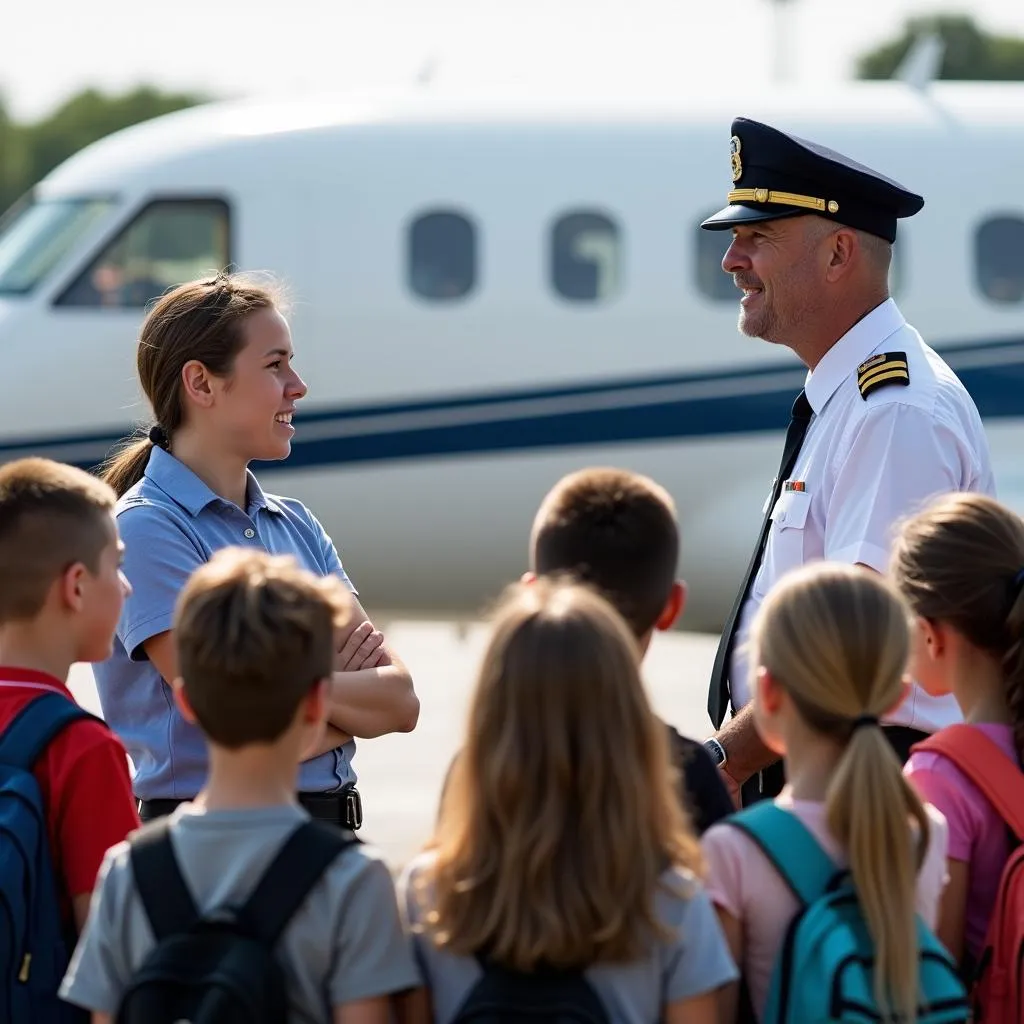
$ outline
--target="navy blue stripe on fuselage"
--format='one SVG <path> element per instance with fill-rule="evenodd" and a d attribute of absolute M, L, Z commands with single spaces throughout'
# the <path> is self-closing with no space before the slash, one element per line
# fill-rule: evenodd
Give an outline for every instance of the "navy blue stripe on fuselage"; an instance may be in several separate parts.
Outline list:
<path fill-rule="evenodd" d="M 551 388 L 496 391 L 411 402 L 354 406 L 298 414 L 291 456 L 283 463 L 261 463 L 260 471 L 508 451 L 694 438 L 707 439 L 785 429 L 794 397 L 806 376 L 801 367 L 781 366 L 708 373 L 625 379 Z M 965 384 L 986 420 L 1024 417 L 1024 338 L 945 347 L 940 351 Z M 33 453 L 93 468 L 129 429 L 127 425 L 102 432 L 5 440 L 0 443 L 0 462 Z"/>

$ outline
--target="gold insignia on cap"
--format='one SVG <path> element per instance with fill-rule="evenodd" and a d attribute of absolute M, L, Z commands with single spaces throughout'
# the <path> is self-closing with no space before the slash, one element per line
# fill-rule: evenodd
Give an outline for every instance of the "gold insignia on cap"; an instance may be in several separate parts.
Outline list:
<path fill-rule="evenodd" d="M 835 213 L 838 209 L 838 204 L 835 200 L 827 202 L 821 198 L 762 188 L 740 188 L 730 190 L 727 195 L 727 202 L 732 203 L 753 202 L 777 204 L 815 210 L 821 212 L 835 205 Z"/>
<path fill-rule="evenodd" d="M 743 171 L 742 163 L 740 155 L 742 146 L 740 138 L 736 135 L 732 135 L 730 142 L 732 177 L 733 182 L 737 182 L 742 175 Z"/>
<path fill-rule="evenodd" d="M 860 365 L 857 371 L 857 384 L 862 398 L 866 400 L 871 393 L 880 388 L 891 385 L 909 386 L 910 381 L 907 361 L 905 352 L 878 353 Z"/>
<path fill-rule="evenodd" d="M 828 202 L 828 207 L 827 205 L 828 212 L 833 214 L 837 213 L 839 209 L 839 205 L 837 201 L 833 200 Z"/>

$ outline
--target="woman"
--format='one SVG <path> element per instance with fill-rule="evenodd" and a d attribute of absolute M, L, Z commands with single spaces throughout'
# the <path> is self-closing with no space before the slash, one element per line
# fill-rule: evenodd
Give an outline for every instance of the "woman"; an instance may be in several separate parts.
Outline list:
<path fill-rule="evenodd" d="M 271 291 L 234 275 L 183 284 L 158 300 L 142 325 L 137 354 L 138 379 L 156 417 L 147 437 L 127 440 L 105 465 L 103 475 L 119 495 L 116 518 L 126 549 L 124 569 L 134 588 L 120 620 L 114 654 L 94 670 L 103 714 L 125 743 L 136 769 L 135 788 L 144 821 L 166 813 L 198 792 L 206 773 L 205 749 L 199 734 L 176 710 L 169 685 L 179 671 L 171 627 L 175 601 L 188 576 L 217 550 L 230 545 L 250 545 L 278 554 L 291 554 L 312 572 L 337 574 L 355 595 L 332 541 L 312 513 L 298 500 L 264 493 L 248 465 L 253 460 L 284 460 L 290 453 L 295 405 L 308 391 L 292 365 L 293 351 L 288 325 Z M 356 628 L 339 640 L 339 655 L 331 691 L 328 735 L 300 770 L 300 799 L 313 816 L 355 829 L 361 822 L 361 810 L 352 763 L 355 738 L 414 729 L 419 708 L 409 673 L 384 643 L 357 602 Z"/>

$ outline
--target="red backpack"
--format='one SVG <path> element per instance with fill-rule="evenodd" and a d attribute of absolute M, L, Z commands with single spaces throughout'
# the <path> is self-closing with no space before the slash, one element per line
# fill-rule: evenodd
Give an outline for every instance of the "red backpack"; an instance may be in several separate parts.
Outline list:
<path fill-rule="evenodd" d="M 1015 760 L 1008 757 L 998 745 L 974 727 L 967 725 L 954 725 L 913 746 L 912 750 L 939 753 L 951 760 L 984 795 L 1021 843 L 1012 852 L 1001 874 L 995 905 L 988 927 L 984 947 L 975 974 L 972 992 L 975 1022 L 986 1024 L 1021 1024 L 1024 1020 L 1024 775 Z"/>

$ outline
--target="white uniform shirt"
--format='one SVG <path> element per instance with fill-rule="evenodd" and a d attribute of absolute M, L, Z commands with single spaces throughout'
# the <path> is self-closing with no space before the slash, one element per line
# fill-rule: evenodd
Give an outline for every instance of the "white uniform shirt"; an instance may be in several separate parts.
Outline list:
<path fill-rule="evenodd" d="M 740 616 L 730 675 L 733 706 L 739 708 L 750 699 L 746 645 L 750 623 L 769 590 L 786 572 L 816 559 L 862 564 L 885 574 L 897 522 L 921 508 L 934 495 L 954 491 L 977 491 L 994 496 L 995 485 L 984 428 L 975 404 L 955 374 L 904 319 L 892 298 L 875 308 L 839 340 L 806 378 L 805 393 L 814 413 L 789 481 L 803 484 L 803 489 L 783 490 L 775 506 L 764 556 Z M 954 697 L 932 698 L 915 685 L 907 699 L 886 721 L 931 732 L 961 719 Z M 905 352 L 910 384 L 880 387 L 863 399 L 857 385 L 857 368 L 875 353 Z"/>

